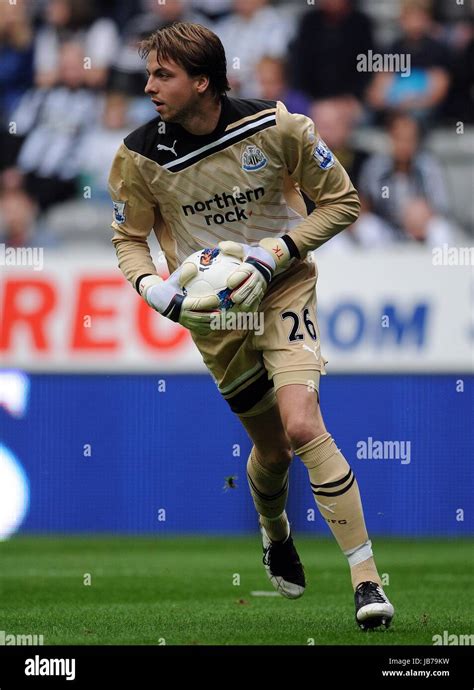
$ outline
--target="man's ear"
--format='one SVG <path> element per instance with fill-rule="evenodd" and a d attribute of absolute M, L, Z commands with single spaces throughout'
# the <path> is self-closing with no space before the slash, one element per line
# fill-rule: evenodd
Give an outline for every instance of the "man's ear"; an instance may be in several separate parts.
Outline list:
<path fill-rule="evenodd" d="M 202 94 L 208 89 L 210 81 L 209 77 L 206 75 L 201 75 L 197 77 L 196 86 L 197 84 L 197 89 L 199 94 Z"/>

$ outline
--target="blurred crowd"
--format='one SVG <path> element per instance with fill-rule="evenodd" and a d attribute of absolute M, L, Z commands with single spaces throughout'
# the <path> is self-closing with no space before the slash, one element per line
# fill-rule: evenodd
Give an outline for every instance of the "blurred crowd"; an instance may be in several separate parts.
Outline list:
<path fill-rule="evenodd" d="M 107 190 L 108 168 L 121 141 L 131 130 L 157 115 L 143 92 L 145 84 L 144 65 L 137 52 L 138 42 L 156 29 L 174 21 L 196 21 L 210 27 L 221 37 L 227 54 L 231 96 L 282 100 L 290 111 L 311 116 L 322 137 L 348 170 L 362 200 L 362 213 L 356 224 L 326 245 L 329 251 L 391 246 L 396 243 L 415 243 L 430 246 L 457 242 L 473 229 L 471 215 L 449 183 L 446 169 L 462 163 L 469 150 L 460 140 L 472 143 L 474 110 L 474 43 L 469 1 L 457 4 L 443 0 L 390 0 L 391 20 L 373 11 L 373 3 L 353 0 L 300 0 L 273 2 L 266 0 L 13 0 L 0 0 L 0 241 L 10 246 L 61 246 L 87 242 L 104 245 L 110 242 L 111 205 Z M 359 55 L 410 55 L 410 71 L 381 71 L 361 66 Z M 467 160 L 467 174 L 458 175 L 467 190 L 465 204 L 472 209 L 472 158 Z M 437 132 L 445 143 L 437 153 L 429 143 Z"/>

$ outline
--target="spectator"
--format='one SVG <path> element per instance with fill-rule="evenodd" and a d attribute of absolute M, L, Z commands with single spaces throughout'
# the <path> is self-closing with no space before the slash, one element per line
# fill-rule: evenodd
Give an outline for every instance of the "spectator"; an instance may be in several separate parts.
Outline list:
<path fill-rule="evenodd" d="M 114 59 L 119 46 L 119 37 L 115 24 L 111 19 L 103 18 L 94 19 L 93 4 L 92 0 L 48 0 L 46 7 L 46 23 L 38 32 L 35 50 L 35 66 L 36 82 L 39 87 L 48 88 L 57 84 L 59 77 L 59 58 L 61 45 L 65 42 L 74 42 L 82 45 L 84 55 L 91 63 L 84 66 L 86 84 L 91 87 L 103 87 L 107 80 L 110 66 Z"/>
<path fill-rule="evenodd" d="M 32 29 L 25 10 L 24 0 L 18 0 L 16 4 L 12 5 L 8 3 L 3 7 L 0 16 L 0 108 L 1 122 L 5 124 L 16 106 L 21 96 L 33 84 L 33 36 Z"/>
<path fill-rule="evenodd" d="M 108 209 L 110 209 L 110 197 L 108 186 L 109 169 L 118 148 L 125 137 L 129 134 L 128 105 L 128 98 L 120 92 L 108 92 L 104 98 L 101 119 L 85 136 L 82 143 L 78 166 L 82 181 L 81 188 L 85 185 L 90 186 L 93 200 L 106 200 Z"/>
<path fill-rule="evenodd" d="M 346 98 L 335 98 L 314 102 L 311 107 L 310 116 L 314 121 L 317 132 L 326 144 L 346 169 L 354 185 L 358 188 L 358 180 L 362 166 L 368 157 L 367 153 L 354 147 L 351 142 L 355 121 L 354 113 Z M 351 226 L 318 249 L 318 253 L 349 251 L 353 250 L 356 246 L 371 248 L 386 244 L 386 240 L 379 228 L 373 229 L 362 226 L 356 223 Z M 308 212 L 312 212 L 315 207 L 314 203 L 305 196 Z"/>
<path fill-rule="evenodd" d="M 456 53 L 453 65 L 453 78 L 449 95 L 444 110 L 444 115 L 452 121 L 456 122 L 460 121 L 466 123 L 474 123 L 474 40 L 472 27 L 470 27 L 470 41 Z"/>
<path fill-rule="evenodd" d="M 41 241 L 41 236 L 38 230 L 36 221 L 37 213 L 37 208 L 33 200 L 21 189 L 3 190 L 0 195 L 0 241 L 8 247 L 14 247 L 37 246 Z"/>
<path fill-rule="evenodd" d="M 112 19 L 118 28 L 120 33 L 122 33 L 123 27 L 135 16 L 143 11 L 143 7 L 148 0 L 135 0 L 135 2 L 130 2 L 130 0 L 93 0 L 94 7 L 96 16 L 105 17 Z"/>
<path fill-rule="evenodd" d="M 62 45 L 60 53 L 60 62 L 59 85 L 49 90 L 41 89 L 32 90 L 24 95 L 14 116 L 18 129 L 18 134 L 24 138 L 18 160 L 18 167 L 26 176 L 27 188 L 43 210 L 54 202 L 73 196 L 75 192 L 75 182 L 83 137 L 96 118 L 97 96 L 84 86 L 83 52 L 81 45 L 70 43 Z"/>
<path fill-rule="evenodd" d="M 285 61 L 281 58 L 265 56 L 256 64 L 256 73 L 258 85 L 257 97 L 266 100 L 278 100 L 283 102 L 291 113 L 297 113 L 309 115 L 311 104 L 310 99 L 304 94 L 288 87 Z"/>
<path fill-rule="evenodd" d="M 267 0 L 234 0 L 234 14 L 218 23 L 214 28 L 223 43 L 227 57 L 229 82 L 236 95 L 246 98 L 256 97 L 258 93 L 258 84 L 255 72 L 257 64 L 263 56 L 284 58 L 288 48 L 288 44 L 294 32 L 294 27 L 275 9 L 268 6 Z"/>
<path fill-rule="evenodd" d="M 152 1 L 148 3 L 148 10 L 139 14 L 130 20 L 125 29 L 124 33 L 135 37 L 139 40 L 143 39 L 154 31 L 166 25 L 179 21 L 194 21 L 203 18 L 203 15 L 198 15 L 192 11 L 189 0 L 168 0 L 163 3 L 157 3 Z"/>
<path fill-rule="evenodd" d="M 121 93 L 109 92 L 104 100 L 101 120 L 84 138 L 78 163 L 81 189 L 85 192 L 82 197 L 56 205 L 49 210 L 45 217 L 45 223 L 51 236 L 61 244 L 83 243 L 110 244 L 111 203 L 108 188 L 108 176 L 112 161 L 120 144 L 130 130 L 128 118 L 128 99 Z"/>
<path fill-rule="evenodd" d="M 372 27 L 371 22 L 366 15 L 354 9 L 352 0 L 321 0 L 317 9 L 312 9 L 302 16 L 298 31 L 290 50 L 292 57 L 292 82 L 294 87 L 303 91 L 310 96 L 312 100 L 318 100 L 344 96 L 357 112 L 368 81 L 368 74 L 356 70 L 358 55 L 368 53 L 369 49 L 373 49 Z"/>
<path fill-rule="evenodd" d="M 123 30 L 124 41 L 116 57 L 109 87 L 113 89 L 123 91 L 133 96 L 143 97 L 143 93 L 146 82 L 145 71 L 145 65 L 138 53 L 138 45 L 140 41 L 151 34 L 152 32 L 176 21 L 196 22 L 203 23 L 206 17 L 191 10 L 189 6 L 189 0 L 168 0 L 164 4 L 153 2 L 149 4 L 149 10 L 139 14 L 129 21 Z"/>
<path fill-rule="evenodd" d="M 363 166 L 360 177 L 359 192 L 364 211 L 359 220 L 357 225 L 374 228 L 377 224 L 381 233 L 390 241 L 403 241 L 412 240 L 433 246 L 451 242 L 456 231 L 455 226 L 448 220 L 449 210 L 448 195 L 440 164 L 434 156 L 420 149 L 420 129 L 417 120 L 406 114 L 394 114 L 389 124 L 390 151 L 387 155 L 377 154 L 370 157 Z"/>
<path fill-rule="evenodd" d="M 442 104 L 448 91 L 450 80 L 448 69 L 449 65 L 448 48 L 440 42 L 430 36 L 432 28 L 432 20 L 430 12 L 431 0 L 403 0 L 400 21 L 403 35 L 390 47 L 389 54 L 410 56 L 410 71 L 404 74 L 400 72 L 378 72 L 367 92 L 368 104 L 377 111 L 386 111 L 390 109 L 398 109 L 422 120 L 435 115 L 438 107 Z"/>
<path fill-rule="evenodd" d="M 348 106 L 346 98 L 321 100 L 314 102 L 311 108 L 310 115 L 314 122 L 317 130 L 323 140 L 340 161 L 348 173 L 353 183 L 357 187 L 361 168 L 368 156 L 364 151 L 354 148 L 351 142 L 355 121 L 352 109 Z"/>
<path fill-rule="evenodd" d="M 0 170 L 4 169 L 13 164 L 17 154 L 17 148 L 14 144 L 14 138 L 10 135 L 11 117 L 23 93 L 33 85 L 33 37 L 32 28 L 26 14 L 24 0 L 19 0 L 15 5 L 8 3 L 4 5 L 0 14 Z"/>

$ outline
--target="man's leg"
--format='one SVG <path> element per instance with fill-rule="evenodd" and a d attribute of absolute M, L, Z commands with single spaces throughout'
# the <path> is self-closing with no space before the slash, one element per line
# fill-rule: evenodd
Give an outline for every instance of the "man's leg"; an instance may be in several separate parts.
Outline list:
<path fill-rule="evenodd" d="M 290 444 L 283 427 L 278 406 L 275 401 L 274 405 L 264 412 L 251 416 L 238 415 L 241 421 L 254 444 L 247 462 L 247 476 L 250 490 L 259 518 L 260 523 L 265 529 L 270 539 L 274 541 L 285 540 L 289 533 L 289 525 L 285 509 L 287 500 L 289 483 L 289 467 L 294 456 Z"/>
<path fill-rule="evenodd" d="M 247 475 L 250 491 L 258 514 L 261 527 L 263 546 L 263 563 L 268 576 L 276 590 L 285 597 L 293 599 L 298 598 L 304 593 L 306 584 L 304 570 L 294 544 L 285 508 L 288 494 L 289 476 L 289 468 L 293 455 L 290 444 L 283 427 L 277 403 L 275 399 L 272 407 L 253 416 L 239 416 L 254 445 L 248 459 L 247 468 Z"/>
<path fill-rule="evenodd" d="M 362 592 L 368 601 L 380 602 L 380 606 L 374 606 L 371 610 L 362 607 L 358 615 L 358 621 L 361 627 L 371 627 L 371 622 L 376 625 L 381 623 L 388 624 L 393 614 L 393 609 L 389 603 L 382 601 L 381 581 L 374 560 L 370 542 L 366 528 L 358 485 L 352 470 L 325 427 L 321 413 L 317 393 L 312 387 L 299 384 L 288 384 L 276 390 L 283 426 L 293 448 L 307 468 L 314 498 L 322 517 L 328 524 L 341 549 L 348 559 L 353 587 L 356 592 L 356 608 Z M 366 613 L 370 614 L 373 610 L 388 614 L 385 619 L 362 620 Z M 367 599 L 367 585 L 362 583 L 374 583 Z"/>

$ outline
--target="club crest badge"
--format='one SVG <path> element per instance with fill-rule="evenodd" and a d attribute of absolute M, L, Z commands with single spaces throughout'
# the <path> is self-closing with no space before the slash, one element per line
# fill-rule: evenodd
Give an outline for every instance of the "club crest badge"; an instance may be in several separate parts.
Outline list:
<path fill-rule="evenodd" d="M 200 263 L 199 270 L 203 271 L 210 267 L 213 263 L 220 252 L 218 248 L 211 249 L 207 248 L 202 251 L 199 263 Z"/>
<path fill-rule="evenodd" d="M 330 168 L 334 165 L 335 161 L 333 154 L 321 138 L 317 143 L 313 152 L 313 156 L 316 161 L 321 169 L 326 170 Z"/>
<path fill-rule="evenodd" d="M 254 145 L 248 145 L 243 152 L 242 157 L 242 170 L 249 172 L 255 172 L 261 170 L 269 163 L 267 158 L 260 148 Z"/>

